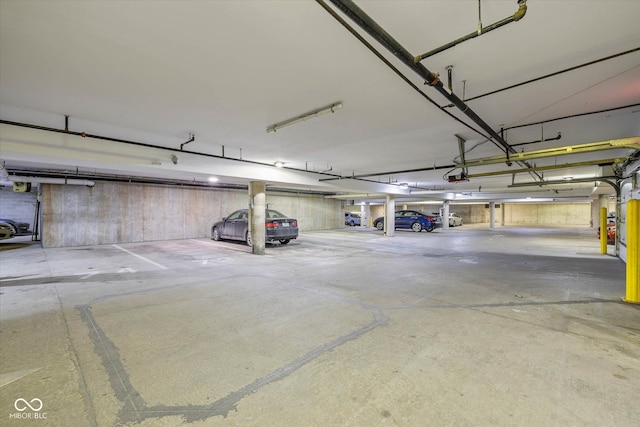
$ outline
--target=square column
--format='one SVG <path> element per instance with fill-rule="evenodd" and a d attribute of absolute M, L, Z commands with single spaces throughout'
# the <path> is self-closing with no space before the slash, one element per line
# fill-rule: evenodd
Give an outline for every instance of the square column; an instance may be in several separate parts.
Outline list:
<path fill-rule="evenodd" d="M 385 218 L 384 225 L 385 223 L 385 229 L 384 233 L 386 237 L 391 237 L 395 236 L 395 200 L 392 195 L 387 195 Z"/>
<path fill-rule="evenodd" d="M 248 222 L 249 228 L 248 233 L 250 238 L 252 253 L 258 255 L 264 255 L 265 251 L 265 242 L 266 232 L 265 228 L 266 216 L 266 186 L 264 182 L 260 181 L 251 181 L 249 184 L 249 217 Z"/>

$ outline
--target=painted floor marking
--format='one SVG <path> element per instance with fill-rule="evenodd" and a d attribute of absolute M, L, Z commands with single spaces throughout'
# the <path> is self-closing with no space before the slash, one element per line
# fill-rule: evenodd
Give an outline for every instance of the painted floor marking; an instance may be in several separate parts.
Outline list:
<path fill-rule="evenodd" d="M 140 255 L 134 253 L 126 249 L 114 244 L 112 246 L 120 250 L 138 258 L 153 265 L 165 270 L 169 268 L 146 258 Z"/>
<path fill-rule="evenodd" d="M 28 369 L 0 375 L 0 387 L 3 387 L 28 375 L 37 371 L 41 369 L 40 367 L 38 368 Z"/>

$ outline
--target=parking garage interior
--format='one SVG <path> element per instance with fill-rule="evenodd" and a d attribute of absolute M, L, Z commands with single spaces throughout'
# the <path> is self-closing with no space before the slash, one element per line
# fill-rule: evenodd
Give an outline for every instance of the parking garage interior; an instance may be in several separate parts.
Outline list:
<path fill-rule="evenodd" d="M 629 1 L 397 1 L 93 2 L 0 1 L 0 425 L 73 426 L 454 426 L 499 425 L 635 426 L 640 424 L 640 124 L 640 38 L 635 30 L 640 3 Z M 239 240 L 216 238 L 214 225 L 240 208 L 250 213 Z M 282 212 L 297 232 L 295 239 L 268 240 L 266 209 Z M 431 218 L 435 228 L 405 227 L 394 214 L 414 210 Z M 345 222 L 345 213 L 358 217 L 358 224 Z"/>

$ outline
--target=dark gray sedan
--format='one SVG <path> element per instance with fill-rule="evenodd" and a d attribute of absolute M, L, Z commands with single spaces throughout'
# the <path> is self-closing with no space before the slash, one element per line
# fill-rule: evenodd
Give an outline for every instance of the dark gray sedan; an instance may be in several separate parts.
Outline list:
<path fill-rule="evenodd" d="M 216 241 L 225 239 L 245 241 L 248 246 L 252 246 L 251 236 L 248 232 L 248 209 L 242 209 L 234 212 L 227 217 L 224 217 L 213 225 L 211 231 L 211 238 Z M 265 226 L 266 229 L 265 242 L 278 242 L 285 244 L 298 237 L 298 225 L 296 219 L 290 218 L 275 210 L 267 208 Z"/>

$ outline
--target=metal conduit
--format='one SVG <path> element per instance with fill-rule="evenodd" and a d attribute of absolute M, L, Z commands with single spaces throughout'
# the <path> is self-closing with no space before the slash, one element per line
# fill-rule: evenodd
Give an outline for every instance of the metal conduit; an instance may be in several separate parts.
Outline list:
<path fill-rule="evenodd" d="M 514 153 L 515 151 L 510 145 L 456 95 L 447 91 L 435 73 L 433 73 L 422 64 L 414 62 L 414 57 L 399 43 L 392 37 L 370 17 L 365 13 L 351 0 L 328 0 L 333 4 L 366 32 L 380 43 L 395 56 L 416 73 L 425 80 L 427 84 L 433 87 L 466 115 L 474 122 L 488 133 L 494 143 L 506 153 Z M 320 3 L 323 0 L 315 0 Z"/>
<path fill-rule="evenodd" d="M 450 48 L 458 44 L 476 37 L 501 27 L 509 23 L 518 21 L 523 18 L 526 13 L 527 8 L 526 4 L 526 0 L 518 0 L 519 8 L 513 15 L 499 21 L 484 28 L 479 24 L 478 30 L 430 51 L 415 57 L 413 61 L 418 62 L 426 58 L 434 55 Z"/>

